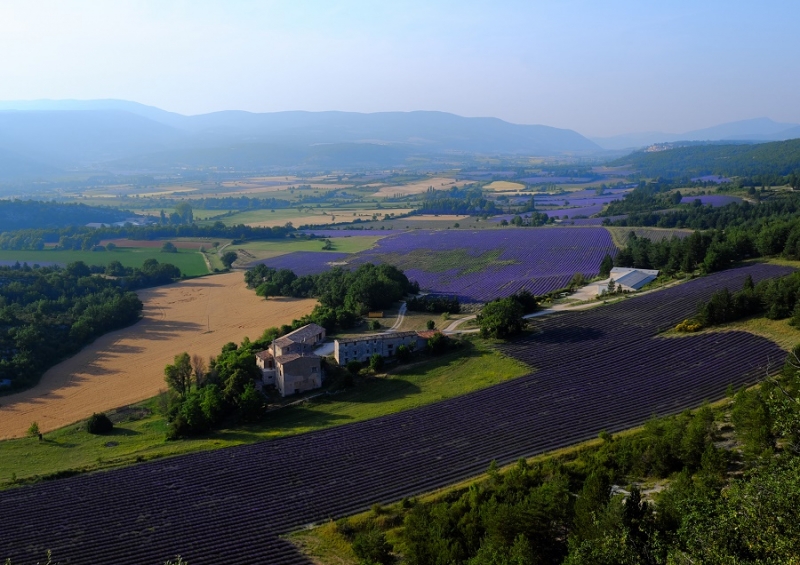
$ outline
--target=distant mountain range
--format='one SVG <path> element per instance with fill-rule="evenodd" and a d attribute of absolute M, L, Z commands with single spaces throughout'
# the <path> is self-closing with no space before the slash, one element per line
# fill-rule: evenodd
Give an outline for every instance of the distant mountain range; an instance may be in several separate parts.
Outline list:
<path fill-rule="evenodd" d="M 782 141 L 800 138 L 800 125 L 796 124 L 776 122 L 768 118 L 757 118 L 753 119 L 731 122 L 708 128 L 676 134 L 660 132 L 645 132 L 626 134 L 610 137 L 595 137 L 590 139 L 606 150 L 636 149 L 659 143 L 685 141 L 746 141 L 753 142 Z"/>
<path fill-rule="evenodd" d="M 116 100 L 78 101 L 44 101 L 0 102 L 0 162 L 18 162 L 4 175 L 28 176 L 38 163 L 43 171 L 98 170 L 152 171 L 186 167 L 258 170 L 279 167 L 337 168 L 406 166 L 410 159 L 472 154 L 538 155 L 591 154 L 602 150 L 599 146 L 574 131 L 539 125 L 516 125 L 494 118 L 467 118 L 441 112 L 390 112 L 366 114 L 343 112 L 296 112 L 256 113 L 229 111 L 187 116 L 132 102 Z"/>

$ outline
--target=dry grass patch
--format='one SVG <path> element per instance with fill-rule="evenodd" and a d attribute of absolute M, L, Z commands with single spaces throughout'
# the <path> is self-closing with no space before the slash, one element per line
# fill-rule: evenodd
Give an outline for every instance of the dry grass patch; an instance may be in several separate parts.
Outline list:
<path fill-rule="evenodd" d="M 143 319 L 135 325 L 103 336 L 74 356 L 50 369 L 35 388 L 0 399 L 0 438 L 22 437 L 32 421 L 36 421 L 42 431 L 50 431 L 85 418 L 93 413 L 135 403 L 154 396 L 164 389 L 164 367 L 173 361 L 175 355 L 184 351 L 206 357 L 218 354 L 221 346 L 228 342 L 241 342 L 245 336 L 256 338 L 268 327 L 282 325 L 311 312 L 316 300 L 273 299 L 265 301 L 246 288 L 242 274 L 237 272 L 181 282 L 138 292 L 145 306 Z"/>
<path fill-rule="evenodd" d="M 393 197 L 397 195 L 402 196 L 425 193 L 431 187 L 437 190 L 448 190 L 455 186 L 462 186 L 470 181 L 457 181 L 453 178 L 441 177 L 436 177 L 406 184 L 383 186 L 371 196 L 376 197 Z"/>
<path fill-rule="evenodd" d="M 524 189 L 525 185 L 508 181 L 496 181 L 484 186 L 484 190 L 497 191 L 518 191 Z"/>

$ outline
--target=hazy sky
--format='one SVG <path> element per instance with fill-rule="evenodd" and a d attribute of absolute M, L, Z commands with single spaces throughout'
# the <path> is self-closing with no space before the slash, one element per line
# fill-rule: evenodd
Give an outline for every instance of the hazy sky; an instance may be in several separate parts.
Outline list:
<path fill-rule="evenodd" d="M 588 136 L 651 130 L 681 132 L 734 120 L 765 116 L 780 121 L 800 123 L 800 3 L 795 0 L 625 1 L 603 0 L 454 1 L 386 2 L 287 1 L 3 0 L 0 4 L 0 100 L 117 98 L 137 101 L 188 115 L 232 108 L 252 111 L 309 110 L 383 111 L 440 110 L 467 116 L 495 116 L 516 123 L 537 123 L 574 129 Z"/>

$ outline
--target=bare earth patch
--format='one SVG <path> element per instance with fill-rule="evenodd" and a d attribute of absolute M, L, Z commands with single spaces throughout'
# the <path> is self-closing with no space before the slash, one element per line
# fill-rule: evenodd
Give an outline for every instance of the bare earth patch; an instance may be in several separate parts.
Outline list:
<path fill-rule="evenodd" d="M 430 186 L 437 190 L 448 190 L 453 187 L 460 187 L 470 181 L 457 181 L 453 178 L 437 177 L 428 179 L 402 185 L 390 185 L 382 187 L 371 196 L 376 197 L 392 197 L 398 195 L 408 195 L 425 193 Z"/>
<path fill-rule="evenodd" d="M 0 439 L 23 436 L 32 421 L 36 421 L 43 432 L 65 426 L 99 412 L 141 401 L 157 394 L 166 388 L 164 380 L 164 367 L 173 361 L 174 356 L 184 351 L 206 357 L 218 354 L 222 345 L 231 341 L 239 343 L 246 335 L 255 340 L 268 327 L 281 325 L 311 312 L 316 302 L 312 299 L 271 299 L 266 301 L 247 289 L 241 272 L 185 281 L 162 287 L 144 290 L 138 293 L 145 306 L 143 319 L 133 326 L 104 335 L 75 355 L 50 369 L 36 387 L 20 393 L 0 398 Z"/>

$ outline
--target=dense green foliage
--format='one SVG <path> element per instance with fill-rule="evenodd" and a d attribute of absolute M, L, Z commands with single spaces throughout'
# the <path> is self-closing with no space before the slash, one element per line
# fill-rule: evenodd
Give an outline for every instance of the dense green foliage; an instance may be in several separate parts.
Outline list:
<path fill-rule="evenodd" d="M 523 305 L 512 297 L 500 299 L 487 303 L 482 310 L 477 316 L 477 320 L 480 330 L 481 337 L 491 337 L 501 339 L 509 337 L 521 331 L 526 323 L 523 318 L 524 312 Z"/>
<path fill-rule="evenodd" d="M 765 194 L 766 198 L 755 205 L 748 202 L 732 203 L 722 207 L 698 206 L 694 203 L 676 208 L 670 204 L 678 199 L 678 192 L 672 193 L 662 192 L 671 188 L 670 184 L 656 183 L 639 186 L 622 200 L 612 202 L 603 214 L 607 216 L 622 214 L 630 214 L 627 218 L 614 221 L 610 225 L 621 226 L 648 226 L 665 228 L 716 229 L 726 229 L 732 227 L 748 227 L 766 224 L 773 221 L 793 219 L 800 211 L 800 194 L 790 193 Z M 655 212 L 669 207 L 669 211 Z"/>
<path fill-rule="evenodd" d="M 113 429 L 113 424 L 112 422 L 105 413 L 94 413 L 89 418 L 87 422 L 87 433 L 99 435 L 110 433 Z"/>
<path fill-rule="evenodd" d="M 245 273 L 245 280 L 249 288 L 253 288 L 259 296 L 317 297 L 319 303 L 312 313 L 301 320 L 302 324 L 314 322 L 330 331 L 336 328 L 350 328 L 364 315 L 370 311 L 387 309 L 407 294 L 419 292 L 418 285 L 409 281 L 402 271 L 395 267 L 387 264 L 375 265 L 367 263 L 352 271 L 338 268 L 316 275 L 299 276 L 287 269 L 277 270 L 260 264 Z"/>
<path fill-rule="evenodd" d="M 502 474 L 492 464 L 486 480 L 427 502 L 408 501 L 359 521 L 340 520 L 336 530 L 349 541 L 370 539 L 377 548 L 387 541 L 378 534 L 402 524 L 392 537 L 393 549 L 408 564 L 518 565 L 523 564 L 648 564 L 793 564 L 800 553 L 800 411 L 800 358 L 792 356 L 781 378 L 766 382 L 759 390 L 738 392 L 730 406 L 734 427 L 722 425 L 710 408 L 649 421 L 639 433 L 618 437 L 601 432 L 602 445 L 533 464 L 522 461 Z M 735 435 L 743 451 L 730 451 L 717 446 L 722 432 Z M 670 479 L 661 493 L 643 493 L 640 482 Z M 729 471 L 744 468 L 744 474 Z"/>
<path fill-rule="evenodd" d="M 91 271 L 84 263 L 72 263 L 66 269 L 50 268 L 14 268 L 0 267 L 0 380 L 9 379 L 13 388 L 20 388 L 34 384 L 45 370 L 108 331 L 126 326 L 138 320 L 143 305 L 134 293 L 126 291 L 122 282 L 92 275 Z"/>
<path fill-rule="evenodd" d="M 787 276 L 761 281 L 758 285 L 754 285 L 752 279 L 748 276 L 741 290 L 733 292 L 726 288 L 716 292 L 706 302 L 699 304 L 695 320 L 701 327 L 727 323 L 756 314 L 763 314 L 766 318 L 775 320 L 792 317 L 791 324 L 796 326 L 800 320 L 800 272 L 795 272 Z"/>
<path fill-rule="evenodd" d="M 206 433 L 231 418 L 244 422 L 257 421 L 263 414 L 266 399 L 254 388 L 254 379 L 261 377 L 255 362 L 255 353 L 266 348 L 263 340 L 252 342 L 246 339 L 240 346 L 234 343 L 227 343 L 216 358 L 212 358 L 208 367 L 200 356 L 191 357 L 185 352 L 175 356 L 174 363 L 165 367 L 165 378 L 170 390 L 168 413 L 169 427 L 168 438 L 173 439 Z M 280 331 L 273 329 L 276 334 Z"/>
<path fill-rule="evenodd" d="M 460 303 L 457 297 L 453 296 L 431 295 L 425 295 L 423 296 L 417 296 L 407 299 L 406 303 L 408 310 L 433 313 L 445 313 L 456 314 L 460 313 Z"/>
<path fill-rule="evenodd" d="M 780 255 L 788 259 L 800 260 L 800 216 L 788 216 L 784 218 L 759 219 L 739 225 L 732 225 L 725 228 L 697 231 L 683 239 L 675 237 L 654 243 L 647 238 L 640 238 L 632 234 L 628 239 L 627 246 L 618 253 L 615 259 L 616 266 L 660 269 L 669 274 L 694 271 L 699 268 L 706 272 L 722 270 L 743 259 Z"/>
<path fill-rule="evenodd" d="M 455 187 L 448 191 L 439 191 L 429 188 L 417 212 L 421 214 L 438 214 L 473 215 L 486 216 L 496 214 L 500 212 L 494 201 L 484 197 L 480 188 L 473 188 L 468 185 L 461 189 Z"/>
<path fill-rule="evenodd" d="M 709 175 L 734 176 L 744 176 L 775 175 L 786 176 L 800 170 L 800 139 L 786 141 L 756 144 L 716 145 L 701 145 L 674 148 L 669 150 L 652 152 L 637 152 L 617 160 L 610 165 L 614 166 L 629 165 L 647 177 L 688 178 Z"/>
<path fill-rule="evenodd" d="M 122 221 L 135 215 L 129 212 L 115 208 L 88 206 L 84 204 L 66 204 L 51 202 L 12 200 L 0 200 L 0 225 L 3 231 L 11 231 L 23 229 L 48 229 L 69 226 L 82 226 L 89 223 L 105 223 L 109 224 Z"/>

